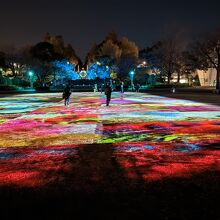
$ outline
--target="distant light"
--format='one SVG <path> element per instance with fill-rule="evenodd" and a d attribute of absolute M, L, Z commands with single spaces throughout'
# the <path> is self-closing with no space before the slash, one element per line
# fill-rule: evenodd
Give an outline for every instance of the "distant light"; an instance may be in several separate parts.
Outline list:
<path fill-rule="evenodd" d="M 146 65 L 146 61 L 143 61 L 143 65 Z"/>
<path fill-rule="evenodd" d="M 134 71 L 131 71 L 130 74 L 133 75 L 134 75 Z"/>
<path fill-rule="evenodd" d="M 70 64 L 68 60 L 67 62 L 68 66 Z"/>
<path fill-rule="evenodd" d="M 34 72 L 30 71 L 28 72 L 29 76 L 32 76 L 34 74 L 32 73 Z"/>
<path fill-rule="evenodd" d="M 183 83 L 187 83 L 187 80 L 185 79 L 180 79 L 180 81 L 178 82 Z"/>
<path fill-rule="evenodd" d="M 101 64 L 98 60 L 96 63 L 97 65 L 101 65 Z"/>

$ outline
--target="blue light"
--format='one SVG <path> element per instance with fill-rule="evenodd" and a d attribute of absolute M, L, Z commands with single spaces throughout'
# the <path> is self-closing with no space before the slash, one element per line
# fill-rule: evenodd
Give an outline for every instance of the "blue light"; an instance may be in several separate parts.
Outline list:
<path fill-rule="evenodd" d="M 110 70 L 109 66 L 107 69 L 105 66 L 101 66 L 100 64 L 94 63 L 92 64 L 88 67 L 88 79 L 96 79 L 94 78 L 99 77 L 101 79 L 109 78 L 110 74 Z"/>
<path fill-rule="evenodd" d="M 55 61 L 53 62 L 53 66 L 55 74 L 57 77 L 57 78 L 61 79 L 61 80 L 66 78 L 69 79 L 73 80 L 78 79 L 80 78 L 78 77 L 80 77 L 78 73 L 74 71 L 75 69 L 75 65 L 71 64 L 70 62 L 66 60 L 61 60 L 63 61 Z"/>
<path fill-rule="evenodd" d="M 30 71 L 28 73 L 30 77 L 34 74 L 32 73 L 34 72 Z"/>

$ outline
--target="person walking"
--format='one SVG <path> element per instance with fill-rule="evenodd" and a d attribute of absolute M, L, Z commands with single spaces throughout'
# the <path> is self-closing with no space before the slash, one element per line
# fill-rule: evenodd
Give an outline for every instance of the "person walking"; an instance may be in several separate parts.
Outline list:
<path fill-rule="evenodd" d="M 137 84 L 136 87 L 136 92 L 139 92 L 140 90 L 140 84 Z"/>
<path fill-rule="evenodd" d="M 94 93 L 98 91 L 98 89 L 97 84 L 94 84 Z"/>
<path fill-rule="evenodd" d="M 64 89 L 63 93 L 64 105 L 69 107 L 70 103 L 70 101 L 71 89 L 69 85 L 67 85 Z"/>
<path fill-rule="evenodd" d="M 121 82 L 120 89 L 120 98 L 123 99 L 124 97 L 124 82 Z"/>
<path fill-rule="evenodd" d="M 112 90 L 109 84 L 106 84 L 105 90 L 106 100 L 106 106 L 109 106 L 109 102 L 110 104 Z"/>
<path fill-rule="evenodd" d="M 101 82 L 100 89 L 101 94 L 102 94 L 104 86 L 103 82 L 102 84 Z"/>

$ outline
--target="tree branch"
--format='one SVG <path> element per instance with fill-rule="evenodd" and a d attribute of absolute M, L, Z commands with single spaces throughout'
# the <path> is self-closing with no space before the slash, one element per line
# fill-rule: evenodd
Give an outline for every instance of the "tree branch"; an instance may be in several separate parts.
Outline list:
<path fill-rule="evenodd" d="M 216 64 L 209 55 L 209 54 L 205 52 L 202 48 L 201 46 L 200 48 L 201 52 L 205 55 L 214 66 L 217 70 L 217 65 Z"/>

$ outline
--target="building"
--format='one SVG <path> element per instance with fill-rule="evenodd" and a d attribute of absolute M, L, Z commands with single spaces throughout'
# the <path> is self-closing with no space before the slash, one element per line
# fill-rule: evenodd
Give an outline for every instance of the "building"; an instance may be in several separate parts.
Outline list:
<path fill-rule="evenodd" d="M 198 75 L 201 87 L 202 86 L 215 86 L 216 84 L 216 76 L 217 72 L 216 69 L 212 68 L 210 68 L 206 71 L 202 70 L 198 70 L 196 71 Z"/>

